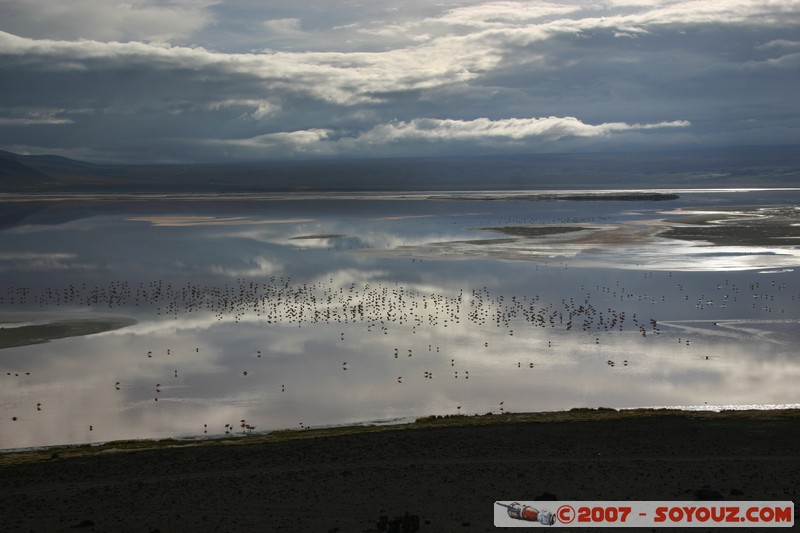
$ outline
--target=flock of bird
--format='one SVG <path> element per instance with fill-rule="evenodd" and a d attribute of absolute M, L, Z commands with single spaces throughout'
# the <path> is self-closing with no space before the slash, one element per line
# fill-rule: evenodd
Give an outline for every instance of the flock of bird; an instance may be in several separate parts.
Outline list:
<path fill-rule="evenodd" d="M 387 335 L 393 330 L 413 335 L 424 328 L 447 328 L 465 324 L 469 329 L 486 328 L 511 336 L 522 328 L 541 328 L 581 334 L 589 341 L 599 345 L 603 334 L 629 331 L 644 336 L 661 334 L 660 322 L 654 318 L 640 318 L 635 311 L 667 301 L 667 294 L 652 295 L 640 290 L 626 290 L 621 279 L 610 285 L 580 286 L 573 296 L 550 302 L 539 295 L 495 295 L 487 286 L 436 293 L 396 282 L 375 282 L 340 285 L 333 278 L 312 283 L 292 281 L 291 277 L 273 277 L 261 280 L 238 279 L 234 282 L 220 285 L 203 285 L 190 282 L 179 284 L 158 280 L 140 284 L 114 280 L 105 285 L 70 284 L 64 287 L 47 287 L 37 290 L 25 287 L 8 287 L 0 293 L 0 305 L 6 308 L 17 305 L 50 310 L 54 308 L 71 309 L 78 307 L 96 310 L 138 308 L 140 313 L 152 312 L 163 320 L 180 318 L 193 313 L 210 313 L 217 321 L 250 319 L 254 316 L 267 327 L 286 325 L 307 326 L 322 325 L 363 326 L 367 333 Z M 737 285 L 725 279 L 710 290 L 691 295 L 682 283 L 673 284 L 670 299 L 684 306 L 694 305 L 695 312 L 733 306 L 740 300 L 752 300 L 752 308 L 772 314 L 776 295 L 787 290 L 787 284 L 772 281 L 761 286 L 759 282 Z M 414 356 L 414 348 L 397 347 L 390 354 L 395 358 Z M 469 380 L 469 371 L 453 369 L 453 378 Z M 148 359 L 161 354 L 171 355 L 171 348 L 144 353 Z M 242 419 L 239 427 L 244 432 L 252 432 L 256 426 Z M 441 346 L 428 343 L 428 353 L 439 353 Z M 158 401 L 163 385 L 156 383 L 154 401 Z M 234 433 L 235 424 L 225 424 L 224 433 Z M 667 293 L 663 281 L 650 286 Z M 424 380 L 434 380 L 433 371 L 424 371 Z M 345 341 L 345 331 L 338 330 L 338 341 Z M 345 361 L 341 367 L 346 373 L 352 366 Z M 681 337 L 677 341 L 690 345 L 689 338 Z M 117 380 L 113 386 L 120 391 L 123 385 Z M 607 365 L 615 368 L 616 363 L 608 358 Z M 5 375 L 18 377 L 20 372 L 9 372 Z M 262 358 L 262 350 L 256 350 L 255 357 Z M 785 294 L 777 302 L 789 302 Z M 456 359 L 450 357 L 450 366 L 455 367 Z M 481 339 L 484 348 L 489 348 L 489 342 Z M 553 340 L 547 340 L 547 347 L 553 348 Z M 534 362 L 526 362 L 527 368 L 534 368 Z M 403 376 L 397 376 L 397 383 L 403 384 Z M 500 412 L 505 411 L 504 402 L 500 402 Z M 516 368 L 522 368 L 523 362 L 518 360 Z M 42 404 L 37 402 L 37 411 L 42 411 Z M 621 366 L 629 366 L 626 358 Z M 792 301 L 800 295 L 791 294 Z M 280 392 L 287 391 L 283 383 Z"/>
<path fill-rule="evenodd" d="M 111 281 L 106 286 L 71 285 L 61 288 L 46 287 L 35 293 L 30 287 L 8 287 L 0 295 L 0 306 L 22 305 L 42 309 L 82 307 L 96 310 L 148 306 L 155 309 L 155 315 L 176 318 L 193 313 L 211 312 L 221 321 L 231 316 L 237 322 L 246 315 L 255 315 L 269 324 L 302 324 L 363 323 L 370 332 L 377 328 L 386 335 L 390 324 L 449 327 L 467 320 L 478 326 L 490 324 L 505 328 L 513 335 L 512 323 L 520 318 L 532 326 L 602 331 L 622 330 L 628 322 L 644 336 L 649 332 L 659 333 L 655 318 L 640 320 L 635 313 L 629 316 L 625 309 L 603 308 L 594 303 L 599 295 L 607 301 L 665 302 L 666 296 L 626 290 L 619 280 L 614 287 L 597 285 L 593 288 L 579 286 L 584 299 L 573 297 L 561 299 L 560 303 L 542 303 L 539 295 L 492 296 L 487 287 L 460 290 L 453 294 L 437 294 L 394 283 L 371 283 L 337 286 L 331 277 L 328 282 L 295 283 L 288 277 L 273 277 L 266 281 L 249 281 L 239 278 L 236 282 L 217 286 L 192 283 L 175 284 L 161 280 L 135 284 L 122 281 Z M 696 309 L 725 308 L 740 298 L 744 288 L 725 281 L 715 287 L 719 295 L 704 293 L 692 298 L 681 282 L 675 287 L 685 301 L 693 301 Z M 759 307 L 768 314 L 774 311 L 775 292 L 762 292 L 757 281 L 748 285 L 753 309 Z M 772 281 L 769 286 L 780 291 L 786 290 L 786 284 Z"/>
<path fill-rule="evenodd" d="M 479 326 L 490 324 L 506 328 L 513 334 L 512 322 L 520 318 L 532 325 L 543 327 L 563 326 L 568 330 L 579 327 L 584 331 L 621 329 L 627 318 L 626 312 L 609 308 L 599 309 L 591 301 L 591 292 L 580 302 L 574 298 L 562 299 L 560 303 L 540 304 L 540 296 L 492 296 L 488 288 L 462 289 L 451 295 L 429 293 L 399 284 L 368 283 L 358 287 L 353 282 L 348 286 L 336 286 L 332 277 L 328 283 L 293 283 L 290 278 L 273 278 L 266 282 L 239 280 L 235 283 L 216 286 L 187 283 L 179 285 L 161 281 L 135 284 L 113 281 L 105 286 L 70 285 L 60 289 L 46 287 L 36 294 L 29 288 L 7 288 L 5 295 L 0 295 L 0 305 L 29 305 L 43 309 L 84 307 L 98 310 L 148 305 L 155 308 L 156 315 L 178 319 L 183 315 L 205 311 L 213 312 L 219 321 L 229 317 L 237 321 L 250 314 L 263 318 L 266 324 L 301 324 L 364 323 L 370 332 L 375 328 L 388 335 L 388 324 L 447 327 L 468 320 Z M 620 288 L 612 293 L 621 300 L 641 297 Z M 633 314 L 631 322 L 642 331 L 647 330 L 647 321 L 641 321 Z M 596 286 L 597 291 L 611 293 L 611 288 Z"/>

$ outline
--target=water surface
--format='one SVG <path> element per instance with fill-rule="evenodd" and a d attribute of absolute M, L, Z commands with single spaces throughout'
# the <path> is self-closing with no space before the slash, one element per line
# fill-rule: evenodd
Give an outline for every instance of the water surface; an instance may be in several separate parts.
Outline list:
<path fill-rule="evenodd" d="M 800 306 L 797 190 L 662 190 L 678 199 L 567 199 L 520 193 L 224 196 L 4 197 L 0 256 L 0 448 L 172 436 L 201 436 L 379 420 L 388 421 L 432 414 L 552 410 L 576 407 L 695 406 L 763 406 L 798 403 Z"/>

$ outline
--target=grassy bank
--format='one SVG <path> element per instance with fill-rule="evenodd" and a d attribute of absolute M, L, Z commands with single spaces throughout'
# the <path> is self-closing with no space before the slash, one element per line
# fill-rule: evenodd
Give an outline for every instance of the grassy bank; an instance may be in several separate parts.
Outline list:
<path fill-rule="evenodd" d="M 670 417 L 688 418 L 698 420 L 746 419 L 751 420 L 775 420 L 800 418 L 800 409 L 759 410 L 690 411 L 675 409 L 652 409 L 575 408 L 567 411 L 516 413 L 507 412 L 502 414 L 429 416 L 420 418 L 410 423 L 390 425 L 352 425 L 318 428 L 276 430 L 268 433 L 236 436 L 214 437 L 199 439 L 186 439 L 174 438 L 154 440 L 148 439 L 113 441 L 95 444 L 53 446 L 19 451 L 0 452 L 0 467 L 16 464 L 59 460 L 103 454 L 170 448 L 241 445 L 288 441 L 304 439 L 328 438 L 346 435 L 351 436 L 362 434 L 423 429 L 480 426 L 499 424 L 540 424 L 560 422 L 575 422 Z"/>

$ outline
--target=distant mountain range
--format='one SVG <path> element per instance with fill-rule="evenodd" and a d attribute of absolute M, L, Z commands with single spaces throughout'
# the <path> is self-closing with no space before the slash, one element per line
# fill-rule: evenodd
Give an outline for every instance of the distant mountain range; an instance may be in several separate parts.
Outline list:
<path fill-rule="evenodd" d="M 800 186 L 800 146 L 770 146 L 720 149 L 652 152 L 559 154 L 389 159 L 329 160 L 203 164 L 95 164 L 53 155 L 23 155 L 0 150 L 0 192 L 13 193 L 81 192 L 111 193 L 140 192 L 210 193 L 219 192 L 356 191 L 417 191 L 640 188 L 784 187 Z"/>

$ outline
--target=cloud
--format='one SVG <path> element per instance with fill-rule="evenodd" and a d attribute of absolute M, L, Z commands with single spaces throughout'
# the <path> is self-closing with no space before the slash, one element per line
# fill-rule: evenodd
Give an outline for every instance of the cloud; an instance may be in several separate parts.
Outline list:
<path fill-rule="evenodd" d="M 243 156 L 326 155 L 389 146 L 388 141 L 480 142 L 512 147 L 524 142 L 614 138 L 622 132 L 636 132 L 658 143 L 666 137 L 644 134 L 681 118 L 690 121 L 685 142 L 723 140 L 738 135 L 745 142 L 800 138 L 788 121 L 796 120 L 795 97 L 800 0 L 602 0 L 594 3 L 471 0 L 447 5 L 416 1 L 398 5 L 381 0 L 365 4 L 312 1 L 295 5 L 268 1 L 211 2 L 132 0 L 127 6 L 98 0 L 77 0 L 74 15 L 57 16 L 65 4 L 52 0 L 0 1 L 0 128 L 1 150 L 20 145 L 35 153 L 104 154 L 110 159 L 135 160 L 143 153 L 161 160 L 197 160 Z M 58 113 L 32 113 L 38 109 L 59 109 Z M 58 128 L 20 127 L 51 124 Z"/>
<path fill-rule="evenodd" d="M 773 67 L 795 69 L 800 66 L 800 52 L 788 54 L 775 58 L 770 58 L 760 63 Z"/>
<path fill-rule="evenodd" d="M 41 125 L 49 125 L 70 124 L 74 122 L 72 119 L 63 118 L 59 118 L 51 116 L 31 116 L 29 117 L 0 117 L 0 125 L 7 126 L 18 126 Z"/>
<path fill-rule="evenodd" d="M 380 93 L 429 88 L 457 82 L 473 77 L 468 68 L 485 68 L 491 64 L 459 51 L 456 42 L 441 42 L 437 47 L 418 50 L 394 50 L 382 53 L 305 52 L 301 53 L 275 52 L 229 54 L 210 51 L 200 47 L 174 47 L 168 45 L 136 42 L 124 43 L 119 42 L 35 40 L 0 32 L 0 54 L 10 62 L 18 62 L 41 71 L 100 71 L 128 69 L 135 67 L 157 70 L 174 70 L 205 72 L 205 76 L 240 76 L 260 80 L 262 88 L 304 93 L 319 100 L 345 105 L 380 101 Z"/>
<path fill-rule="evenodd" d="M 365 131 L 357 133 L 329 130 L 307 130 L 271 133 L 243 139 L 208 141 L 212 144 L 247 150 L 256 150 L 266 155 L 276 155 L 280 153 L 303 153 L 319 155 L 355 155 L 375 150 L 384 153 L 396 144 L 433 143 L 448 145 L 453 149 L 465 143 L 475 146 L 493 146 L 496 142 L 535 143 L 557 141 L 566 137 L 580 138 L 609 137 L 617 133 L 642 130 L 689 128 L 691 123 L 685 120 L 680 120 L 641 124 L 637 123 L 613 122 L 597 124 L 588 124 L 574 117 L 551 117 L 536 118 L 514 118 L 493 120 L 482 118 L 470 120 L 418 118 L 408 121 L 394 121 L 374 126 Z"/>
<path fill-rule="evenodd" d="M 777 0 L 770 2 L 750 0 L 610 0 L 604 4 L 583 4 L 512 1 L 487 2 L 447 10 L 440 14 L 402 23 L 375 27 L 371 24 L 356 25 L 357 31 L 384 35 L 404 33 L 412 41 L 421 36 L 429 38 L 468 33 L 475 37 L 489 36 L 514 43 L 531 43 L 553 35 L 574 33 L 602 29 L 642 32 L 649 26 L 710 24 L 716 26 L 733 24 L 750 26 L 769 25 L 787 26 L 800 20 L 798 0 Z"/>
<path fill-rule="evenodd" d="M 259 80 L 264 88 L 281 91 L 299 91 L 317 99 L 341 105 L 383 102 L 386 94 L 402 91 L 422 90 L 469 82 L 504 62 L 514 63 L 535 61 L 536 55 L 514 56 L 511 51 L 560 34 L 573 34 L 596 29 L 613 29 L 624 36 L 644 32 L 647 25 L 681 24 L 717 22 L 759 24 L 777 20 L 781 16 L 792 18 L 781 7 L 788 3 L 739 2 L 682 2 L 635 14 L 569 18 L 537 22 L 541 16 L 573 13 L 577 7 L 519 2 L 495 2 L 450 10 L 438 17 L 399 27 L 404 31 L 436 22 L 444 26 L 472 26 L 475 30 L 462 35 L 447 31 L 422 43 L 378 52 L 298 52 L 222 53 L 203 48 L 139 42 L 105 42 L 88 39 L 76 41 L 25 38 L 7 33 L 0 33 L 0 45 L 3 55 L 21 58 L 32 68 L 47 70 L 103 70 L 141 65 L 154 69 L 179 69 L 204 71 L 211 75 L 247 76 Z M 265 25 L 274 31 L 299 31 L 299 18 L 268 20 Z"/>
<path fill-rule="evenodd" d="M 270 133 L 242 139 L 220 139 L 204 141 L 208 144 L 233 149 L 245 149 L 245 153 L 254 150 L 275 156 L 282 154 L 301 154 L 307 152 L 318 154 L 330 153 L 329 149 L 324 146 L 324 142 L 330 137 L 331 131 L 320 129 Z"/>
<path fill-rule="evenodd" d="M 77 255 L 72 253 L 52 253 L 26 252 L 0 252 L 0 272 L 11 271 L 33 271 L 66 270 L 70 269 L 77 270 L 94 269 L 94 265 L 79 263 L 75 262 Z"/>
<path fill-rule="evenodd" d="M 280 112 L 280 105 L 272 101 L 260 99 L 234 98 L 210 103 L 206 105 L 209 110 L 216 111 L 227 108 L 248 108 L 253 110 L 249 112 L 245 112 L 240 115 L 243 118 L 247 118 L 255 120 L 262 120 L 270 117 Z"/>
<path fill-rule="evenodd" d="M 444 13 L 438 20 L 450 24 L 459 24 L 478 27 L 502 27 L 508 24 L 516 24 L 527 23 L 547 17 L 562 16 L 579 11 L 581 9 L 579 5 L 569 5 L 539 2 L 498 1 L 483 3 L 466 7 L 454 8 Z"/>
<path fill-rule="evenodd" d="M 19 35 L 35 38 L 124 40 L 166 41 L 185 38 L 206 26 L 212 20 L 207 8 L 214 3 L 202 0 L 128 0 L 124 2 L 116 0 L 71 0 L 67 2 L 56 0 L 4 0 L 0 8 L 0 30 L 13 31 Z"/>
<path fill-rule="evenodd" d="M 402 22 L 375 27 L 371 25 L 355 28 L 362 33 L 381 35 L 404 35 L 413 41 L 428 40 L 438 35 L 465 33 L 476 30 L 499 29 L 536 24 L 544 19 L 557 17 L 580 11 L 581 6 L 538 2 L 504 1 L 491 1 L 468 6 L 453 8 L 436 15 Z"/>
<path fill-rule="evenodd" d="M 566 137 L 592 137 L 608 135 L 614 132 L 651 129 L 683 127 L 691 126 L 688 121 L 683 120 L 650 124 L 628 124 L 623 122 L 605 123 L 597 125 L 587 124 L 574 117 L 551 117 L 541 118 L 515 118 L 496 120 L 483 118 L 467 121 L 462 120 L 422 118 L 406 122 L 399 122 L 380 125 L 359 136 L 359 140 L 370 143 L 375 142 L 390 142 L 406 139 L 449 140 L 477 140 L 498 138 L 518 140 L 534 137 L 556 140 Z"/>
<path fill-rule="evenodd" d="M 762 50 L 774 48 L 800 48 L 800 41 L 795 41 L 784 39 L 775 39 L 761 45 L 756 46 L 757 49 Z"/>
<path fill-rule="evenodd" d="M 35 261 L 39 260 L 44 261 L 57 261 L 68 260 L 76 258 L 76 255 L 72 253 L 49 253 L 27 252 L 0 252 L 0 261 Z"/>
<path fill-rule="evenodd" d="M 307 35 L 308 34 L 301 29 L 301 20 L 298 18 L 285 18 L 281 19 L 271 19 L 262 22 L 262 25 L 272 34 L 280 36 L 287 36 L 294 37 Z"/>

